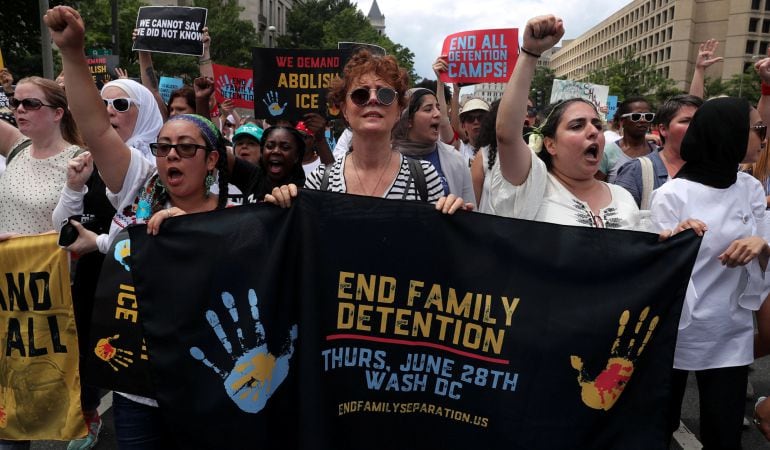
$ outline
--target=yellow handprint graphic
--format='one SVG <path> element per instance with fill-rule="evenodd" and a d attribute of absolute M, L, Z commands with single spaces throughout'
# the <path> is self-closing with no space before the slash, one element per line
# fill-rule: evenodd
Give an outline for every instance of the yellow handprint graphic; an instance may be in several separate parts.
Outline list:
<path fill-rule="evenodd" d="M 118 365 L 126 367 L 133 363 L 133 352 L 126 350 L 117 348 L 112 345 L 112 341 L 118 339 L 120 335 L 116 335 L 111 337 L 99 339 L 94 350 L 95 354 L 102 360 L 108 363 L 113 370 L 117 372 L 119 369 Z"/>
<path fill-rule="evenodd" d="M 592 409 L 610 410 L 621 395 L 632 375 L 634 370 L 634 363 L 643 351 L 659 321 L 659 316 L 654 316 L 650 321 L 646 332 L 640 346 L 635 350 L 637 339 L 651 308 L 647 307 L 642 310 L 627 346 L 621 350 L 621 342 L 630 318 L 630 313 L 627 309 L 621 314 L 616 338 L 612 346 L 610 357 L 603 371 L 593 380 L 589 379 L 582 360 L 579 356 L 571 355 L 571 366 L 578 371 L 578 382 L 581 387 L 581 396 L 584 403 Z"/>

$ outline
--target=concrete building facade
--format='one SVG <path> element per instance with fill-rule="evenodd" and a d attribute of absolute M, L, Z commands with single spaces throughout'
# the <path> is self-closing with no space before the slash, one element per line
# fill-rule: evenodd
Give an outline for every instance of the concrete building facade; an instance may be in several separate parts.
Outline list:
<path fill-rule="evenodd" d="M 705 73 L 708 78 L 726 80 L 748 68 L 761 55 L 766 55 L 770 39 L 770 0 L 634 0 L 582 35 L 572 40 L 565 40 L 561 49 L 550 56 L 549 67 L 555 71 L 557 78 L 580 80 L 586 77 L 589 72 L 606 66 L 611 60 L 622 60 L 625 55 L 631 52 L 658 70 L 660 74 L 673 80 L 680 89 L 688 90 L 700 44 L 710 38 L 720 41 L 716 56 L 724 56 L 724 61 L 710 66 Z"/>
<path fill-rule="evenodd" d="M 278 36 L 286 33 L 287 27 L 287 15 L 294 3 L 294 0 L 238 0 L 239 5 L 244 8 L 240 15 L 240 19 L 247 20 L 252 22 L 256 31 L 261 35 L 262 39 L 261 44 L 265 47 L 273 47 Z M 155 6 L 193 6 L 193 0 L 149 0 L 148 3 Z M 216 14 L 216 10 L 210 10 L 208 14 Z"/>

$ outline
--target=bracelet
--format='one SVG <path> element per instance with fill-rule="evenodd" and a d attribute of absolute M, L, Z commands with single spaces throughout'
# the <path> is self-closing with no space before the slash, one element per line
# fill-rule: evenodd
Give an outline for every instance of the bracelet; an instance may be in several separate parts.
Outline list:
<path fill-rule="evenodd" d="M 211 62 L 211 58 L 207 58 L 203 59 L 204 58 L 199 58 L 199 65 L 200 65 Z"/>
<path fill-rule="evenodd" d="M 524 53 L 535 58 L 540 58 L 542 54 L 538 54 L 525 48 L 526 47 L 521 46 L 520 48 L 520 52 L 523 53 Z"/>
<path fill-rule="evenodd" d="M 770 95 L 770 85 L 762 81 L 761 84 L 761 95 Z"/>

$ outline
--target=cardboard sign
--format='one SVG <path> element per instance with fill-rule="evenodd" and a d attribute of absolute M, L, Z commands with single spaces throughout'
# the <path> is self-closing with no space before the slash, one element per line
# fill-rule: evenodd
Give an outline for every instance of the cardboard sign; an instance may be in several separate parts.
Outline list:
<path fill-rule="evenodd" d="M 167 77 L 161 76 L 159 83 L 159 90 L 163 100 L 167 103 L 169 102 L 171 93 L 176 90 L 184 86 L 184 81 L 180 78 Z"/>
<path fill-rule="evenodd" d="M 250 69 L 241 69 L 221 65 L 213 64 L 214 77 L 215 81 L 215 96 L 218 103 L 228 100 L 232 100 L 235 107 L 243 108 L 254 109 L 254 89 L 253 71 Z"/>
<path fill-rule="evenodd" d="M 562 100 L 574 98 L 582 98 L 591 101 L 597 108 L 606 107 L 609 93 L 609 86 L 599 85 L 583 82 L 571 80 L 564 80 L 554 79 L 552 87 L 550 102 L 552 104 Z"/>
<path fill-rule="evenodd" d="M 339 77 L 342 70 L 350 55 L 350 51 L 336 50 L 308 50 L 253 48 L 254 88 L 255 97 L 254 108 L 256 117 L 267 118 L 296 119 L 309 112 L 317 112 L 335 119 L 341 112 L 332 105 L 328 105 L 326 99 L 327 92 L 333 80 Z"/>
<path fill-rule="evenodd" d="M 453 34 L 447 37 L 444 41 L 441 54 L 446 56 L 448 60 L 448 71 L 441 74 L 441 80 L 447 83 L 456 82 L 460 83 L 507 82 L 517 61 L 518 51 L 518 29 L 494 29 L 467 31 Z"/>
<path fill-rule="evenodd" d="M 203 29 L 206 25 L 207 15 L 207 9 L 195 7 L 172 7 L 151 6 L 139 8 L 136 24 L 137 34 L 132 50 L 136 50 L 164 53 L 199 56 L 203 55 Z"/>
<path fill-rule="evenodd" d="M 119 55 L 103 55 L 101 56 L 87 56 L 87 63 L 94 82 L 99 90 L 105 84 L 116 78 L 115 68 L 119 65 Z"/>

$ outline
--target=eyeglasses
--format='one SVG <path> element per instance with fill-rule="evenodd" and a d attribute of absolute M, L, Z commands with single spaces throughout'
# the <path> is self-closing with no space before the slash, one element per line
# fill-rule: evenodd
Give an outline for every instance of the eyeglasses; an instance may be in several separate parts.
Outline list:
<path fill-rule="evenodd" d="M 767 136 L 767 125 L 761 124 L 757 124 L 759 125 L 754 125 L 750 127 L 750 129 L 756 132 L 762 142 L 765 140 Z"/>
<path fill-rule="evenodd" d="M 28 98 L 20 100 L 16 98 L 11 98 L 9 101 L 10 106 L 14 109 L 17 109 L 20 105 L 24 107 L 24 109 L 30 111 L 34 110 L 38 110 L 44 106 L 53 108 L 57 108 L 57 106 L 45 104 L 40 100 L 35 98 Z"/>
<path fill-rule="evenodd" d="M 361 87 L 350 92 L 349 95 L 354 104 L 360 106 L 364 106 L 369 102 L 372 90 L 376 92 L 376 101 L 384 106 L 390 106 L 396 99 L 398 94 L 397 91 L 389 87 L 369 88 Z"/>
<path fill-rule="evenodd" d="M 113 99 L 103 99 L 104 103 L 105 103 L 105 107 L 112 106 L 115 111 L 123 113 L 129 110 L 131 104 L 135 104 L 139 105 L 138 102 L 130 98 L 115 98 Z"/>
<path fill-rule="evenodd" d="M 533 107 L 528 107 L 527 110 L 527 116 L 536 116 L 537 112 L 537 108 Z"/>
<path fill-rule="evenodd" d="M 645 113 L 629 113 L 621 115 L 621 118 L 629 118 L 633 122 L 638 122 L 642 120 L 646 122 L 652 122 L 655 117 L 655 113 L 649 112 Z"/>
<path fill-rule="evenodd" d="M 173 148 L 179 156 L 183 158 L 190 158 L 194 157 L 198 149 L 210 149 L 207 146 L 198 144 L 188 143 L 180 143 L 176 144 L 164 143 L 151 143 L 149 145 L 151 153 L 155 156 L 160 157 L 167 157 L 167 156 Z"/>

